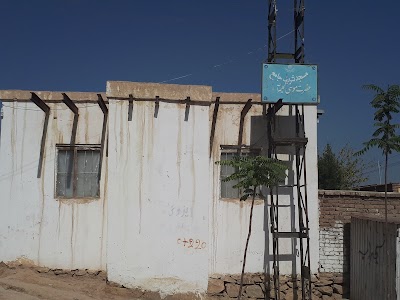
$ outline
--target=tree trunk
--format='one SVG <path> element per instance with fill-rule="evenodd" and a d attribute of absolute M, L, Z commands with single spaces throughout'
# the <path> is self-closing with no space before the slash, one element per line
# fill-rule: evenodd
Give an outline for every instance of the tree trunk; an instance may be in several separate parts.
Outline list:
<path fill-rule="evenodd" d="M 390 299 L 390 293 L 388 281 L 389 279 L 390 259 L 389 254 L 390 256 L 389 246 L 388 242 L 389 242 L 388 236 L 389 232 L 388 227 L 388 218 L 387 197 L 387 180 L 388 160 L 388 153 L 386 150 L 385 157 L 385 176 L 384 174 L 385 188 L 384 206 L 385 214 L 385 235 L 384 242 L 386 249 L 386 269 L 385 273 L 386 277 L 384 281 L 385 283 L 385 290 L 387 298 L 388 299 Z"/>
<path fill-rule="evenodd" d="M 385 195 L 384 200 L 385 198 L 385 219 L 386 227 L 388 222 L 388 217 L 387 200 L 387 180 L 388 162 L 388 153 L 386 153 L 385 156 L 385 188 Z"/>
<path fill-rule="evenodd" d="M 238 296 L 238 298 L 236 299 L 240 300 L 241 299 L 243 284 L 244 273 L 245 269 L 246 261 L 248 246 L 251 234 L 252 225 L 253 211 L 256 193 L 256 187 L 254 186 L 250 213 L 249 224 L 248 234 L 246 242 L 243 260 L 242 270 L 241 273 L 240 286 Z"/>

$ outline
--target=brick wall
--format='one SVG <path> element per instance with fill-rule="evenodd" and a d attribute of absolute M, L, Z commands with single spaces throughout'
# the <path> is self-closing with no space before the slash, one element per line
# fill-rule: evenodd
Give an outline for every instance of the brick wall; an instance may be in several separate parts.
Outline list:
<path fill-rule="evenodd" d="M 319 190 L 320 208 L 320 272 L 330 272 L 348 274 L 349 270 L 350 234 L 350 226 L 351 216 L 380 217 L 384 217 L 384 193 L 378 192 L 348 191 L 331 191 Z M 389 218 L 400 219 L 400 193 L 388 193 L 388 214 Z"/>

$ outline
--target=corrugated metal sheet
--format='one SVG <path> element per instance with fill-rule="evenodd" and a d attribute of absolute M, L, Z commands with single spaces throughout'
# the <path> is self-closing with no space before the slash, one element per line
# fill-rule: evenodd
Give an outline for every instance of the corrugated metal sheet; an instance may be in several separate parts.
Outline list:
<path fill-rule="evenodd" d="M 398 299 L 396 295 L 396 287 L 399 283 L 399 275 L 396 271 L 399 259 L 396 258 L 400 253 L 397 249 L 397 237 L 398 225 L 394 223 L 388 223 L 388 239 L 385 243 L 385 223 L 381 221 L 355 218 L 352 218 L 351 225 L 351 240 L 350 299 L 355 300 Z M 386 276 L 390 296 L 386 299 L 385 295 L 385 280 Z M 389 259 L 389 264 L 386 263 Z"/>

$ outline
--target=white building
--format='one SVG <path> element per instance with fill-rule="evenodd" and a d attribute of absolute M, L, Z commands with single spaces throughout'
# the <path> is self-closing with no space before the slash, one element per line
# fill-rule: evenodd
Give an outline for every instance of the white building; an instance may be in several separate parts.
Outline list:
<path fill-rule="evenodd" d="M 164 293 L 206 292 L 209 277 L 215 274 L 240 274 L 249 218 L 250 201 L 239 201 L 239 192 L 228 183 L 221 183 L 221 176 L 229 175 L 230 169 L 223 169 L 214 162 L 231 157 L 238 144 L 245 145 L 243 153 L 253 149 L 267 155 L 268 141 L 262 103 L 258 94 L 216 93 L 208 86 L 178 85 L 124 82 L 108 82 L 106 94 L 86 93 L 34 92 L 49 107 L 48 122 L 44 111 L 31 101 L 32 95 L 29 91 L 0 91 L 0 99 L 4 103 L 0 153 L 0 261 L 28 260 L 37 265 L 51 268 L 74 269 L 80 268 L 106 270 L 109 280 L 125 286 Z M 317 120 L 317 105 L 305 106 L 305 129 L 308 140 L 306 153 L 312 266 L 310 270 L 315 274 L 318 270 Z M 262 272 L 272 261 L 272 250 L 268 209 L 263 200 L 257 200 L 254 213 L 253 233 L 250 243 L 246 273 Z M 287 261 L 281 263 L 281 274 L 299 273 L 299 266 L 296 262 L 296 246 L 290 238 L 280 244 L 280 252 Z M 280 226 L 287 231 L 293 230 L 293 194 L 280 197 L 282 205 Z M 239 138 L 241 111 L 250 98 L 253 105 L 243 118 L 242 143 Z M 97 105 L 99 97 L 105 100 L 106 108 Z M 290 109 L 285 106 L 280 113 L 289 115 Z M 67 106 L 71 99 L 79 111 Z M 215 109 L 217 96 L 219 100 L 217 114 Z"/>

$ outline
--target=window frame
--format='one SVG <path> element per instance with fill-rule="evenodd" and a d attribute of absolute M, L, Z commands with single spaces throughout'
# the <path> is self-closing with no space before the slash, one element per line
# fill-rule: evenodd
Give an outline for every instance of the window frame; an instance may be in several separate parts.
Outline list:
<path fill-rule="evenodd" d="M 55 180 L 54 193 L 55 199 L 69 200 L 78 199 L 99 199 L 100 195 L 101 187 L 100 189 L 101 173 L 102 161 L 103 157 L 102 152 L 103 152 L 100 144 L 77 144 L 73 145 L 67 144 L 56 144 L 55 174 Z M 98 188 L 96 196 L 77 196 L 77 181 L 78 159 L 78 151 L 98 151 L 99 153 L 98 180 Z M 57 183 L 59 172 L 58 159 L 60 150 L 63 151 L 73 151 L 73 157 L 72 155 L 73 162 L 73 166 L 71 178 L 72 190 L 72 197 L 66 196 L 58 195 Z"/>
<path fill-rule="evenodd" d="M 233 153 L 234 154 L 246 154 L 246 156 L 251 155 L 256 156 L 261 154 L 262 149 L 258 147 L 253 147 L 246 145 L 239 146 L 235 145 L 220 145 L 220 151 L 219 155 L 220 161 L 222 161 L 222 157 L 225 153 L 229 154 Z M 221 171 L 222 173 L 221 165 L 219 165 L 219 170 L 218 174 L 219 178 L 218 183 L 219 187 L 218 191 L 220 200 L 239 200 L 241 196 L 241 193 L 243 193 L 243 189 L 237 188 L 238 192 L 238 197 L 231 198 L 225 197 L 222 196 L 222 176 Z M 226 175 L 225 178 L 229 176 L 231 175 Z"/>

